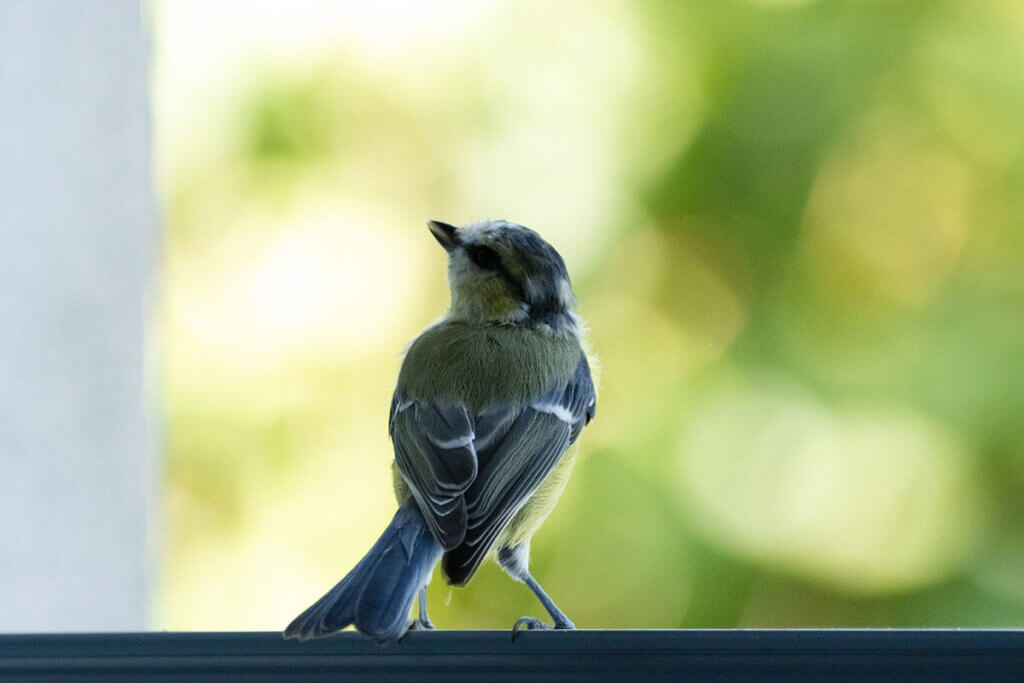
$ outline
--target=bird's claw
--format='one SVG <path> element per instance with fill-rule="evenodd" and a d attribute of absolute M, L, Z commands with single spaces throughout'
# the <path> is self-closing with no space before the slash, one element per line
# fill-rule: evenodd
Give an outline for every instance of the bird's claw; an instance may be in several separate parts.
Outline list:
<path fill-rule="evenodd" d="M 513 627 L 512 634 L 513 641 L 515 640 L 520 630 L 550 630 L 553 628 L 535 617 L 523 616 L 525 617 L 518 618 Z"/>
<path fill-rule="evenodd" d="M 535 617 L 529 617 L 525 616 L 518 619 L 513 626 L 512 637 L 514 642 L 520 630 L 572 630 L 576 627 L 567 619 L 563 621 L 557 619 L 554 626 L 550 626 Z"/>
<path fill-rule="evenodd" d="M 408 630 L 412 631 L 416 630 L 423 631 L 431 631 L 436 629 L 432 622 L 430 620 L 416 619 L 412 619 L 409 624 Z"/>

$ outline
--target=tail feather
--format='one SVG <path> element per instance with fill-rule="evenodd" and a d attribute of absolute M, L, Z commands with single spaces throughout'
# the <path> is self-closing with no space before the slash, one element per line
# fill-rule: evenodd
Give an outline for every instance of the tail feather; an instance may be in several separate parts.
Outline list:
<path fill-rule="evenodd" d="M 291 622 L 284 632 L 285 637 L 303 640 L 330 635 L 353 624 L 361 632 L 381 642 L 395 641 L 405 633 L 412 604 L 418 592 L 427 582 L 434 567 L 441 558 L 442 549 L 430 532 L 422 515 L 413 501 L 409 500 L 401 506 L 388 527 L 364 558 L 331 590 Z"/>

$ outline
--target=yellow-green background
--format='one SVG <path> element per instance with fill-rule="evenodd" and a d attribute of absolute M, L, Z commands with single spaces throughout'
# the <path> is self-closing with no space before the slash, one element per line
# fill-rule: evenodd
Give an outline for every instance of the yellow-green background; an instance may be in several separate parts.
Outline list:
<path fill-rule="evenodd" d="M 446 307 L 444 257 L 422 222 L 506 218 L 535 228 L 564 254 L 603 369 L 597 418 L 582 439 L 583 456 L 563 501 L 533 543 L 533 569 L 545 587 L 580 627 L 988 626 L 1024 623 L 1024 9 L 1002 1 L 755 1 L 221 2 L 167 0 L 150 4 L 154 49 L 154 118 L 166 234 L 155 343 L 160 364 L 166 455 L 156 628 L 278 629 L 352 567 L 393 513 L 385 414 L 403 346 Z M 441 628 L 507 628 L 521 614 L 542 614 L 529 592 L 490 565 L 463 591 L 432 583 L 432 617 Z"/>

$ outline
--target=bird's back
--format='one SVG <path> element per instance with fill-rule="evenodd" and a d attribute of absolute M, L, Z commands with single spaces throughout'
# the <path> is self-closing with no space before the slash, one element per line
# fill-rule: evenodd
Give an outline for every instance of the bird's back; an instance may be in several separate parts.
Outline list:
<path fill-rule="evenodd" d="M 550 511 L 571 470 L 571 458 L 562 457 L 593 413 L 593 386 L 586 357 L 576 338 L 545 334 L 521 326 L 505 325 L 475 325 L 459 322 L 442 322 L 423 333 L 409 348 L 396 388 L 392 419 L 403 406 L 422 404 L 464 406 L 474 429 L 474 449 L 478 465 L 477 477 L 460 494 L 466 506 L 466 536 L 458 545 L 447 547 L 443 567 L 451 583 L 460 584 L 467 582 L 496 541 L 509 539 L 506 527 L 526 539 Z M 396 494 L 401 502 L 413 495 L 399 463 L 394 471 Z M 403 444 L 396 443 L 396 461 Z M 532 500 L 539 491 L 543 500 Z"/>
<path fill-rule="evenodd" d="M 573 337 L 542 334 L 525 326 L 476 324 L 457 321 L 445 321 L 428 328 L 409 347 L 398 378 L 396 393 L 411 401 L 423 398 L 435 401 L 440 400 L 478 410 L 494 403 L 542 394 L 554 386 L 572 379 L 578 365 L 581 348 L 579 341 Z"/>

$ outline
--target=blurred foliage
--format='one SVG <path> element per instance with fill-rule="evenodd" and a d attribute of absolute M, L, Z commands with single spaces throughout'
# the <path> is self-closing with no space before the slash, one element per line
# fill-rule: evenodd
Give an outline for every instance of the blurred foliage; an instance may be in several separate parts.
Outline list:
<path fill-rule="evenodd" d="M 164 553 L 157 627 L 277 629 L 342 576 L 369 546 L 392 514 L 386 412 L 402 346 L 445 307 L 444 258 L 422 227 L 425 217 L 458 222 L 501 216 L 536 228 L 565 254 L 603 368 L 599 410 L 566 496 L 533 543 L 534 573 L 581 627 L 998 626 L 1024 622 L 1024 33 L 1024 12 L 1011 2 L 632 0 L 556 4 L 525 2 L 154 4 L 156 133 L 167 230 L 161 328 L 168 448 Z M 521 614 L 541 612 L 530 593 L 490 565 L 463 591 L 433 581 L 431 613 L 439 627 L 506 628 Z"/>

